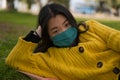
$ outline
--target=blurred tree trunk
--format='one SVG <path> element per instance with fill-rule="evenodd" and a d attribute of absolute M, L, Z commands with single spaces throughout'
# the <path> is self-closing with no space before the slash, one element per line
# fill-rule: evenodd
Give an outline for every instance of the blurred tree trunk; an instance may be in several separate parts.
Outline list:
<path fill-rule="evenodd" d="M 62 4 L 67 8 L 69 9 L 69 1 L 71 0 L 48 0 L 48 3 L 53 2 Z"/>
<path fill-rule="evenodd" d="M 119 13 L 120 5 L 120 0 L 111 0 L 112 6 L 116 11 L 115 15 L 118 16 L 120 16 L 120 11 Z"/>
<path fill-rule="evenodd" d="M 111 0 L 112 6 L 114 8 L 116 8 L 116 0 Z"/>
<path fill-rule="evenodd" d="M 41 0 L 18 0 L 21 1 L 25 1 L 23 2 L 27 3 L 28 7 L 28 9 L 30 9 L 32 4 L 37 3 L 41 9 L 42 5 Z"/>
<path fill-rule="evenodd" d="M 99 4 L 97 8 L 97 12 L 99 12 L 103 13 L 105 10 L 106 1 L 104 0 L 97 0 Z"/>
<path fill-rule="evenodd" d="M 41 0 L 35 0 L 35 2 L 39 5 L 40 9 L 43 5 L 42 6 Z"/>
<path fill-rule="evenodd" d="M 28 9 L 30 9 L 32 4 L 34 3 L 34 0 L 26 0 L 26 2 L 28 5 Z"/>
<path fill-rule="evenodd" d="M 120 10 L 119 12 L 120 8 L 120 0 L 97 0 L 95 1 L 99 2 L 99 6 L 97 10 L 99 11 L 103 11 L 104 9 L 104 4 L 107 5 L 109 5 L 109 7 L 113 8 L 115 11 L 114 15 L 116 16 L 120 16 Z"/>
<path fill-rule="evenodd" d="M 7 10 L 14 10 L 14 0 L 7 0 Z"/>

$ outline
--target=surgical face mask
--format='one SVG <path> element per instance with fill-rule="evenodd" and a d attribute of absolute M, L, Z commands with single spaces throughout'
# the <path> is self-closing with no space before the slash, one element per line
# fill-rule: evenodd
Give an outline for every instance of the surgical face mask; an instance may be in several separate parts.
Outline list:
<path fill-rule="evenodd" d="M 69 28 L 63 32 L 59 34 L 58 34 L 50 39 L 52 40 L 54 45 L 61 47 L 67 47 L 71 45 L 75 40 L 77 36 L 77 29 L 75 27 L 71 27 Z"/>

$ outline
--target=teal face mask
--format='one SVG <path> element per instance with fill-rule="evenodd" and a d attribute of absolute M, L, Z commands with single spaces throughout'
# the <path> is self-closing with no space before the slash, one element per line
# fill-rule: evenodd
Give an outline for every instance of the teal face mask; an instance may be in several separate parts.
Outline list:
<path fill-rule="evenodd" d="M 63 32 L 51 38 L 51 40 L 52 40 L 54 45 L 61 47 L 67 47 L 71 45 L 73 43 L 77 36 L 77 29 L 75 27 L 71 27 L 69 28 Z"/>

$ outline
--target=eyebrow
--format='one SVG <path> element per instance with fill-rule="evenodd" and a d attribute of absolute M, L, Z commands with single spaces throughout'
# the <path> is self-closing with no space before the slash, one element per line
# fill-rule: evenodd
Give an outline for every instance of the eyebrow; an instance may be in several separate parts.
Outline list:
<path fill-rule="evenodd" d="M 49 30 L 51 31 L 57 28 L 57 26 L 56 26 L 52 28 Z M 67 20 L 66 18 L 62 24 L 64 24 Z"/>

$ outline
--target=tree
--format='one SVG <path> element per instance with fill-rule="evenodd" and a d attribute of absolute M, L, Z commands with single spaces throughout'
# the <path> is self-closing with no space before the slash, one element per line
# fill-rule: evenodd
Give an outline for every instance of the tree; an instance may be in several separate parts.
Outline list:
<path fill-rule="evenodd" d="M 116 11 L 115 15 L 118 16 L 120 16 L 119 13 L 120 15 L 119 11 L 120 7 L 120 0 L 111 0 L 112 5 L 111 3 L 112 9 L 113 7 Z"/>
<path fill-rule="evenodd" d="M 48 0 L 48 3 L 51 2 L 59 3 L 64 5 L 65 7 L 69 9 L 69 1 L 71 0 Z"/>
<path fill-rule="evenodd" d="M 7 0 L 7 10 L 14 10 L 14 0 Z"/>
<path fill-rule="evenodd" d="M 99 4 L 97 8 L 97 12 L 105 13 L 109 13 L 110 15 L 110 9 L 106 0 L 97 0 Z"/>
<path fill-rule="evenodd" d="M 40 7 L 41 8 L 42 7 L 41 0 L 20 0 L 18 1 L 22 1 L 26 3 L 27 3 L 28 7 L 28 9 L 30 9 L 32 4 L 35 3 L 37 3 Z"/>
<path fill-rule="evenodd" d="M 103 3 L 100 3 L 101 2 L 107 3 L 105 4 L 109 6 L 112 8 L 116 11 L 115 14 L 116 16 L 120 16 L 119 13 L 120 15 L 119 11 L 120 7 L 120 0 L 95 0 L 98 1 L 101 5 L 102 6 L 98 6 L 102 9 L 105 9 L 103 7 Z"/>
<path fill-rule="evenodd" d="M 42 5 L 43 6 L 41 2 L 41 0 L 35 0 L 36 4 L 37 2 L 41 9 Z"/>

